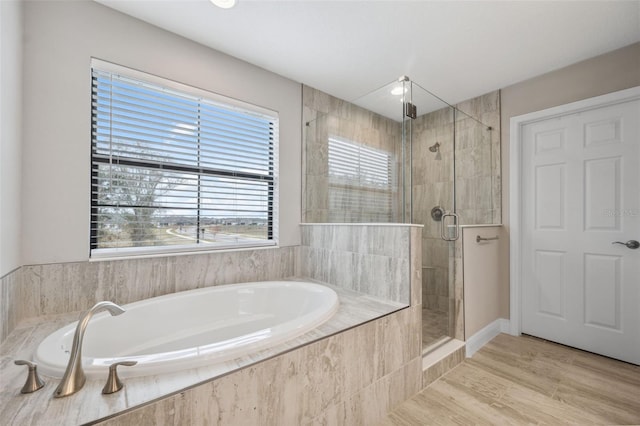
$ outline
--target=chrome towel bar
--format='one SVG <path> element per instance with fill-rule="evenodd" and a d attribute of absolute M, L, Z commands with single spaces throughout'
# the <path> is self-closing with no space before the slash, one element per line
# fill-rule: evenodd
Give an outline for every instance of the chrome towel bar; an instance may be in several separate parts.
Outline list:
<path fill-rule="evenodd" d="M 498 240 L 499 238 L 499 236 L 489 237 L 482 237 L 479 235 L 477 235 L 476 240 L 477 243 L 481 243 L 479 242 L 484 241 Z"/>

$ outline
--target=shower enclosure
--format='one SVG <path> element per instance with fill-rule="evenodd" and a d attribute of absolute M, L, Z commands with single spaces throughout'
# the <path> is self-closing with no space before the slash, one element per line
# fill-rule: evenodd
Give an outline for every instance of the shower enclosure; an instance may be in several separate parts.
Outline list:
<path fill-rule="evenodd" d="M 461 244 L 457 239 L 460 233 L 459 227 L 464 225 L 501 223 L 500 194 L 499 97 L 497 92 L 451 106 L 405 76 L 348 103 L 307 86 L 303 90 L 304 147 L 303 152 L 303 222 L 359 223 L 402 222 L 423 225 L 422 253 L 423 347 L 425 351 L 451 338 L 464 339 L 462 266 L 460 260 Z"/>

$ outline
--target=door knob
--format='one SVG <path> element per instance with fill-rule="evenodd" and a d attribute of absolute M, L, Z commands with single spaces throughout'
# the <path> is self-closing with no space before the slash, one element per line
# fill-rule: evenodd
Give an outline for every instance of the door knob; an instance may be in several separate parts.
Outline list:
<path fill-rule="evenodd" d="M 612 243 L 613 244 L 618 244 L 625 245 L 627 248 L 632 249 L 638 249 L 640 246 L 640 242 L 639 242 L 635 240 L 630 240 L 625 243 L 626 242 L 621 242 L 617 241 Z"/>

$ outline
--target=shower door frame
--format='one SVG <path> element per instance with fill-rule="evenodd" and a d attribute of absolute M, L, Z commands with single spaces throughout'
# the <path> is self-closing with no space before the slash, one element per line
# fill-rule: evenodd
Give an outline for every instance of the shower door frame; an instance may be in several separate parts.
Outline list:
<path fill-rule="evenodd" d="M 456 274 L 456 259 L 455 255 L 457 244 L 461 243 L 459 239 L 460 233 L 460 225 L 456 210 L 456 123 L 458 111 L 456 107 L 444 101 L 410 80 L 409 89 L 403 103 L 403 112 L 402 131 L 403 149 L 409 147 L 405 151 L 409 157 L 403 161 L 408 161 L 406 169 L 409 173 L 409 179 L 402 184 L 405 191 L 408 183 L 409 204 L 408 215 L 404 214 L 406 220 L 413 224 L 415 198 L 413 194 L 414 141 L 415 133 L 413 127 L 415 119 L 407 117 L 405 108 L 406 102 L 413 103 L 413 89 L 414 83 L 421 90 L 443 103 L 443 108 L 451 108 L 452 132 L 451 136 L 452 142 L 451 171 L 451 202 L 449 206 L 443 206 L 445 215 L 441 218 L 440 229 L 440 240 L 445 241 L 448 260 L 447 284 L 448 290 L 448 309 L 442 314 L 447 316 L 448 327 L 446 335 L 422 347 L 423 353 L 427 353 L 434 348 L 440 347 L 444 343 L 455 339 L 464 340 L 464 319 L 462 315 L 462 324 L 457 324 L 456 311 L 456 305 L 463 313 L 463 300 L 458 305 L 455 300 L 457 279 Z M 452 224 L 456 226 L 455 237 L 451 238 L 446 218 L 454 218 Z M 424 270 L 423 260 L 421 258 L 421 269 Z M 423 294 L 423 305 L 426 303 Z"/>

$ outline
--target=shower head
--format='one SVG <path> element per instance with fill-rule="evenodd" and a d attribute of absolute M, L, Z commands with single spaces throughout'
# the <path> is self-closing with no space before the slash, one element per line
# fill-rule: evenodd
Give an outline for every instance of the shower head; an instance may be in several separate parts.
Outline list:
<path fill-rule="evenodd" d="M 439 150 L 440 145 L 439 142 L 436 142 L 435 144 L 428 148 L 430 152 L 432 152 L 436 153 L 435 160 L 441 160 L 442 158 L 441 154 Z"/>

